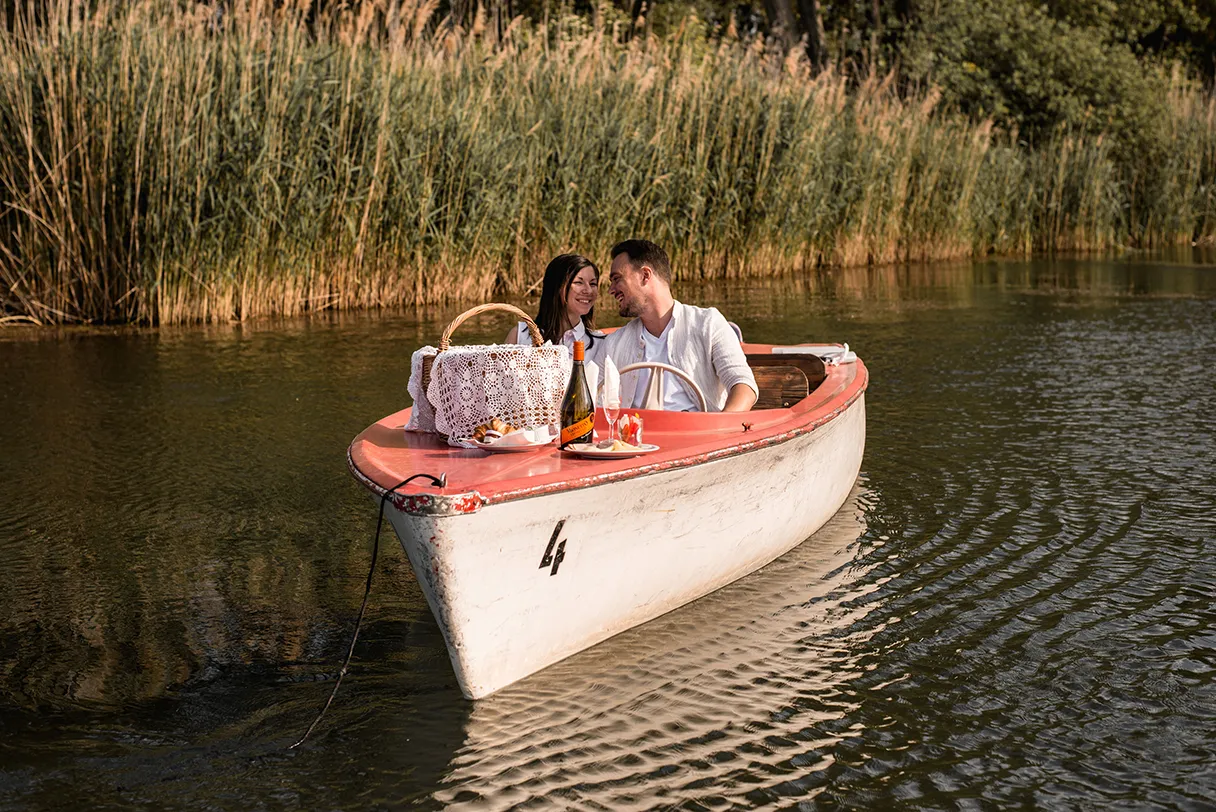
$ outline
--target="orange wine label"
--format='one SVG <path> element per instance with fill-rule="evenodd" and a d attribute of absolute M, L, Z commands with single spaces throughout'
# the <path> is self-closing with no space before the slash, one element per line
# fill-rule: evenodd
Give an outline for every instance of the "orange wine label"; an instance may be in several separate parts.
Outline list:
<path fill-rule="evenodd" d="M 589 414 L 583 419 L 569 426 L 562 428 L 560 436 L 560 445 L 563 446 L 591 432 L 593 427 L 593 414 Z"/>

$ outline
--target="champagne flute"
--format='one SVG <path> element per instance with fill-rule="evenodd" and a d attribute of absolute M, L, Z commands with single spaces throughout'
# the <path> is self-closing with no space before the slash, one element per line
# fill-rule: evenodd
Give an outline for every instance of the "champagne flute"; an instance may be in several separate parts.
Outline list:
<path fill-rule="evenodd" d="M 605 400 L 602 408 L 608 423 L 609 433 L 609 442 L 615 442 L 616 422 L 620 412 L 620 401 L 619 396 Z"/>
<path fill-rule="evenodd" d="M 598 400 L 608 425 L 608 445 L 612 446 L 616 435 L 616 421 L 620 411 L 620 402 L 619 387 L 610 387 L 607 383 L 607 376 L 602 376 L 599 385 Z"/>
<path fill-rule="evenodd" d="M 607 448 L 615 445 L 618 430 L 617 421 L 621 408 L 621 397 L 619 375 L 613 360 L 609 357 L 604 359 L 599 382 L 600 396 L 599 400 L 608 424 L 608 435 Z"/>

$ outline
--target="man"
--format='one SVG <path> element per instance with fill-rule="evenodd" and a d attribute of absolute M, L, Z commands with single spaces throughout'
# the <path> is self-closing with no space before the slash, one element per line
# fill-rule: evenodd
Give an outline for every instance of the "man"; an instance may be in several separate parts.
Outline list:
<path fill-rule="evenodd" d="M 752 408 L 758 396 L 758 386 L 733 329 L 717 309 L 689 306 L 674 300 L 670 290 L 671 268 L 667 254 L 656 244 L 646 240 L 628 240 L 613 246 L 610 274 L 610 292 L 617 300 L 620 314 L 634 319 L 608 336 L 606 351 L 618 367 L 642 361 L 666 363 L 689 374 L 704 393 L 709 411 L 743 412 Z M 694 411 L 700 409 L 696 399 L 677 375 L 665 374 L 661 405 L 645 403 L 649 372 L 623 375 L 621 382 L 621 403 L 624 408 L 660 408 L 673 411 Z"/>

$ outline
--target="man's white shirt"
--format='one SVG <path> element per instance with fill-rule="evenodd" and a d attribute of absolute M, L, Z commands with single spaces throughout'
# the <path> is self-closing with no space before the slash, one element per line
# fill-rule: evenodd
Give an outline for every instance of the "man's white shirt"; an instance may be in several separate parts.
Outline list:
<path fill-rule="evenodd" d="M 645 360 L 665 362 L 689 374 L 705 395 L 709 411 L 721 411 L 733 386 L 742 382 L 758 393 L 758 387 L 737 336 L 726 320 L 716 308 L 701 308 L 676 301 L 671 318 L 661 337 L 651 337 L 639 318 L 634 319 L 608 336 L 606 350 L 618 368 Z M 667 374 L 664 383 L 664 409 L 697 409 L 696 402 L 683 385 Z M 621 404 L 637 404 L 644 395 L 649 377 L 649 372 L 634 372 L 621 376 Z M 673 396 L 688 398 L 677 406 L 669 405 Z M 649 350 L 648 339 L 663 345 L 661 349 Z"/>
<path fill-rule="evenodd" d="M 662 380 L 662 409 L 668 411 L 698 411 L 700 406 L 680 379 L 670 374 L 664 374 Z M 670 364 L 668 341 L 674 321 L 672 318 L 658 337 L 652 335 L 644 326 L 640 331 L 644 346 L 644 361 Z M 658 373 L 653 371 L 639 373 L 639 380 L 635 397 L 631 406 L 635 409 L 644 408 L 650 376 Z"/>

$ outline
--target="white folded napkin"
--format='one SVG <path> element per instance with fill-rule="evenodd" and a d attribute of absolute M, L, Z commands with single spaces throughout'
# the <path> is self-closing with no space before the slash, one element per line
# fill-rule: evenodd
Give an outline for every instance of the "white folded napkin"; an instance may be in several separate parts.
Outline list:
<path fill-rule="evenodd" d="M 522 446 L 538 444 L 548 442 L 552 439 L 547 426 L 536 426 L 517 429 L 494 441 L 494 445 L 509 447 L 514 446 Z"/>
<path fill-rule="evenodd" d="M 549 426 L 543 426 L 527 427 L 514 430 L 505 435 L 499 435 L 495 432 L 488 432 L 484 442 L 480 442 L 471 438 L 461 438 L 449 437 L 447 443 L 453 447 L 472 449 L 481 449 L 488 445 L 505 446 L 526 446 L 547 443 L 555 436 L 551 431 Z"/>

